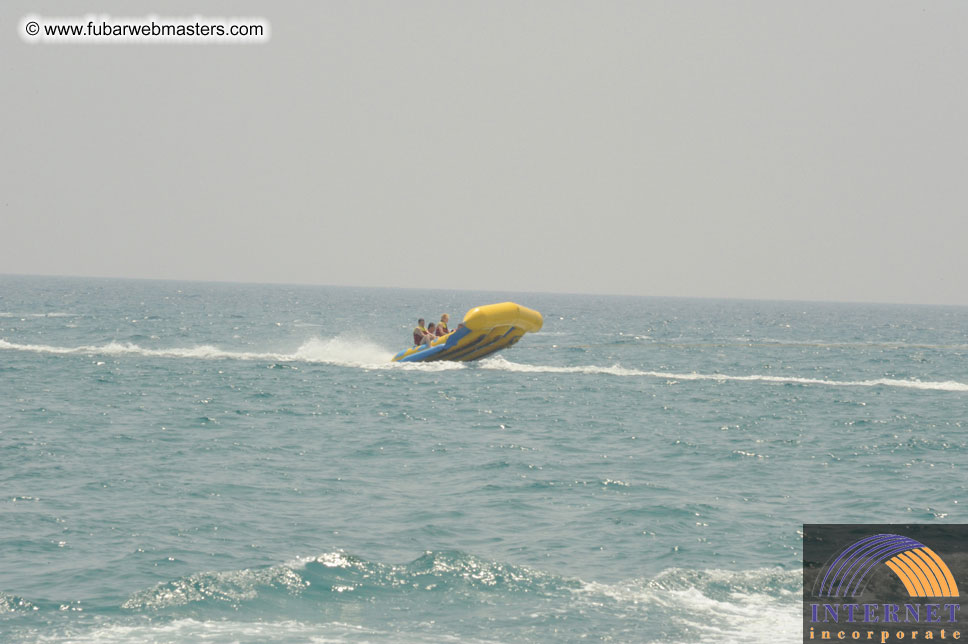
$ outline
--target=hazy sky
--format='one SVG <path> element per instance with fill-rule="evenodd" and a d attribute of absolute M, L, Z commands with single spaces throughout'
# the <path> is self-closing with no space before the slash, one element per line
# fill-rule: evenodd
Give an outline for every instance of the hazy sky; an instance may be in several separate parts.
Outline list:
<path fill-rule="evenodd" d="M 73 275 L 529 291 L 968 304 L 968 1 L 851 2 L 351 1 L 310 3 L 32 2 L 0 5 L 3 141 L 0 163 L 0 273 Z M 262 16 L 271 23 L 271 41 L 263 45 L 27 45 L 17 32 L 21 18 L 30 13 L 48 16 L 106 13 L 115 16 Z"/>

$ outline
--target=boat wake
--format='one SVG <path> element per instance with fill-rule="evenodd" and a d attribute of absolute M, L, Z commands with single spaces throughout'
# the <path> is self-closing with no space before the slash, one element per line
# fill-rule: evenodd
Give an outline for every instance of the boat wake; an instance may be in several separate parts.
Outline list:
<path fill-rule="evenodd" d="M 99 345 L 85 345 L 74 347 L 64 347 L 40 344 L 23 344 L 13 343 L 0 339 L 0 350 L 10 350 L 58 355 L 81 355 L 114 357 L 137 356 L 156 358 L 172 358 L 210 360 L 236 360 L 281 363 L 313 363 L 369 369 L 388 369 L 443 370 L 464 368 L 459 363 L 399 364 L 390 362 L 391 352 L 368 340 L 339 336 L 327 339 L 315 338 L 306 341 L 292 352 L 247 351 L 229 350 L 209 345 L 180 348 L 146 348 L 137 344 L 114 341 Z"/>
<path fill-rule="evenodd" d="M 968 392 L 968 384 L 956 381 L 929 381 L 883 378 L 847 381 L 797 377 L 793 376 L 754 375 L 741 375 L 690 373 L 678 373 L 642 370 L 623 367 L 617 364 L 609 367 L 593 366 L 579 366 L 569 367 L 520 364 L 508 361 L 502 355 L 481 362 L 480 368 L 527 373 L 585 374 L 600 374 L 624 377 L 647 377 L 664 379 L 670 381 L 758 382 L 776 384 L 813 385 L 837 387 L 875 387 L 879 386 L 926 390 L 961 392 Z"/>
<path fill-rule="evenodd" d="M 375 370 L 443 371 L 465 369 L 469 363 L 443 361 L 415 363 L 391 362 L 392 352 L 366 339 L 339 336 L 327 339 L 313 338 L 305 342 L 292 352 L 236 351 L 205 345 L 183 348 L 146 348 L 134 343 L 111 342 L 100 345 L 85 345 L 74 347 L 63 347 L 39 344 L 17 344 L 0 339 L 0 349 L 59 355 L 80 355 L 117 357 L 132 356 L 210 360 L 233 360 L 256 361 L 286 364 L 295 363 L 321 364 Z M 681 373 L 645 370 L 625 367 L 618 364 L 610 366 L 583 365 L 579 366 L 551 366 L 514 363 L 501 355 L 475 363 L 480 369 L 523 373 L 546 374 L 608 375 L 618 377 L 657 378 L 676 383 L 694 381 L 765 383 L 769 384 L 838 387 L 888 387 L 929 391 L 968 392 L 968 383 L 953 381 L 931 381 L 882 378 L 859 380 L 836 380 L 759 374 L 735 375 L 716 373 Z"/>

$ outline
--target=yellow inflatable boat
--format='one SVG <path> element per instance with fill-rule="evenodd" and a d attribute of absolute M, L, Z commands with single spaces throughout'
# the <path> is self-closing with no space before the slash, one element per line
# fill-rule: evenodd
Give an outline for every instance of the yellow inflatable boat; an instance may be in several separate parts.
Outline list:
<path fill-rule="evenodd" d="M 515 344 L 527 332 L 537 332 L 543 327 L 543 319 L 540 313 L 512 302 L 507 302 L 472 308 L 465 316 L 462 325 L 448 334 L 438 338 L 430 344 L 417 346 L 399 352 L 392 360 L 402 362 L 448 360 L 457 361 L 469 361 L 478 359 Z"/>

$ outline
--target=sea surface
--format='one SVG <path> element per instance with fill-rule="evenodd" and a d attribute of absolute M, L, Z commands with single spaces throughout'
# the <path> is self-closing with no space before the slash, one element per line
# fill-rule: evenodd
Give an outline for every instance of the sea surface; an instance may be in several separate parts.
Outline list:
<path fill-rule="evenodd" d="M 968 523 L 965 463 L 968 458 L 968 308 L 618 297 L 0 276 L 0 642 L 566 642 L 771 643 L 799 640 L 802 524 L 836 522 Z M 476 363 L 390 364 L 390 356 L 409 345 L 415 319 L 450 314 L 453 326 L 473 306 L 508 300 L 542 311 L 544 328 L 503 353 Z"/>

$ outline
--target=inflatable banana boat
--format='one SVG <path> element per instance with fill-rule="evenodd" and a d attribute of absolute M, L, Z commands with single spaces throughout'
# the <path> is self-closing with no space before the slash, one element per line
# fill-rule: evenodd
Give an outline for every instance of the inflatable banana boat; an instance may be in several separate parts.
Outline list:
<path fill-rule="evenodd" d="M 512 302 L 507 302 L 472 308 L 465 316 L 461 326 L 448 334 L 438 338 L 430 344 L 417 346 L 399 352 L 392 360 L 404 362 L 447 360 L 458 361 L 469 361 L 478 359 L 515 344 L 527 332 L 537 332 L 543 327 L 543 319 L 540 313 Z"/>

